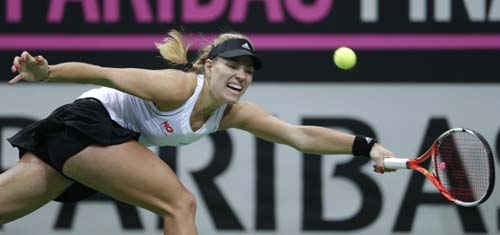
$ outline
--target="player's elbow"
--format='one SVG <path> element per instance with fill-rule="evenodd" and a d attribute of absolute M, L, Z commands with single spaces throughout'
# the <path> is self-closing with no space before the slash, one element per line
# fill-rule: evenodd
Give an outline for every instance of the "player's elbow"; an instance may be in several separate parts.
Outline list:
<path fill-rule="evenodd" d="M 311 138 L 308 137 L 306 129 L 300 126 L 296 126 L 292 129 L 291 133 L 292 133 L 290 136 L 288 145 L 292 147 L 301 152 L 308 153 L 312 151 L 313 149 L 313 145 L 311 141 Z"/>
<path fill-rule="evenodd" d="M 319 154 L 325 152 L 329 148 L 323 139 L 324 135 L 319 127 L 311 126 L 295 126 L 293 133 L 292 142 L 291 146 L 301 152 L 311 154 Z"/>
<path fill-rule="evenodd" d="M 297 150 L 304 153 L 313 154 L 317 153 L 316 149 L 313 145 L 309 143 L 305 140 L 302 140 L 304 141 L 300 141 L 298 144 L 291 146 L 293 147 Z"/>

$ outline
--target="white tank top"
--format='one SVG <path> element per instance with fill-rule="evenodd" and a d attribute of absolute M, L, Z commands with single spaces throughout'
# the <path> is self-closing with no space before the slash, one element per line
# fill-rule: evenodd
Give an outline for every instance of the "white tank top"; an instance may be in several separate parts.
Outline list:
<path fill-rule="evenodd" d="M 225 111 L 226 105 L 224 105 L 215 110 L 201 128 L 196 131 L 193 131 L 190 124 L 190 117 L 194 107 L 203 87 L 204 81 L 204 76 L 200 74 L 197 78 L 197 85 L 193 94 L 182 106 L 172 111 L 167 112 L 158 110 L 152 101 L 145 100 L 135 96 L 107 87 L 92 89 L 82 94 L 79 98 L 83 98 L 92 97 L 100 100 L 109 113 L 112 119 L 124 127 L 141 133 L 139 142 L 146 146 L 175 146 L 189 144 L 217 130 Z"/>

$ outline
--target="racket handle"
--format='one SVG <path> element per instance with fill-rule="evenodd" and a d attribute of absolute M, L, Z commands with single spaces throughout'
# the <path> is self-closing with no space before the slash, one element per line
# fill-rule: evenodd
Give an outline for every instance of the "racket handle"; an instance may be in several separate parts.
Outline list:
<path fill-rule="evenodd" d="M 401 169 L 408 169 L 408 160 L 410 159 L 398 158 L 387 158 L 385 159 L 384 160 L 384 168 L 389 169 L 394 169 L 392 170 Z"/>

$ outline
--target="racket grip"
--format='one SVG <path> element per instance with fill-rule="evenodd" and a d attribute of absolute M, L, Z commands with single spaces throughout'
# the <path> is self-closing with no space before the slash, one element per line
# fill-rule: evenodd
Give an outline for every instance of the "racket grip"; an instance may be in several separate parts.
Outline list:
<path fill-rule="evenodd" d="M 394 169 L 392 170 L 401 169 L 408 169 L 408 159 L 400 158 L 388 158 L 384 159 L 384 168 L 389 169 Z"/>

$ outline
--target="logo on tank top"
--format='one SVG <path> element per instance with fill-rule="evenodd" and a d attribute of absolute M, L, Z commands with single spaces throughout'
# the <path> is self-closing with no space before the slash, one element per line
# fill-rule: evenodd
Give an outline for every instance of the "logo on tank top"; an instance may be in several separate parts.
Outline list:
<path fill-rule="evenodd" d="M 166 121 L 162 123 L 162 125 L 167 133 L 168 134 L 173 133 L 174 131 L 173 127 L 172 127 L 168 121 Z"/>

